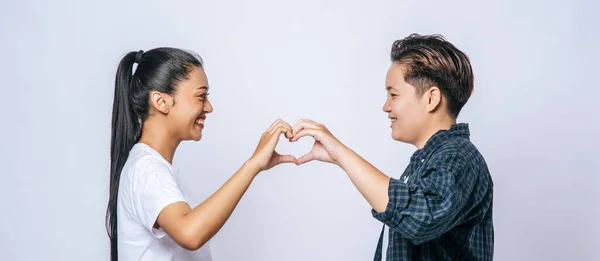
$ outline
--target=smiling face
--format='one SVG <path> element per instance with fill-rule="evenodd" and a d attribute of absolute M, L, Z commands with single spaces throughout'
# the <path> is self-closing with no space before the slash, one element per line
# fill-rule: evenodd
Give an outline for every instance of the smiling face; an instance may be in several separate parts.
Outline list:
<path fill-rule="evenodd" d="M 189 73 L 188 79 L 182 81 L 177 85 L 177 89 L 172 98 L 172 106 L 170 107 L 166 123 L 170 133 L 180 140 L 192 140 L 197 141 L 201 139 L 206 117 L 206 114 L 213 112 L 213 108 L 207 96 L 209 90 L 207 77 L 203 69 L 195 66 Z"/>
<path fill-rule="evenodd" d="M 406 82 L 404 78 L 404 66 L 394 61 L 387 72 L 386 81 L 387 98 L 382 110 L 387 113 L 391 121 L 392 137 L 395 140 L 411 144 L 417 143 L 424 129 L 429 110 L 428 106 L 429 104 L 428 99 L 423 94 L 419 95 L 415 87 Z"/>

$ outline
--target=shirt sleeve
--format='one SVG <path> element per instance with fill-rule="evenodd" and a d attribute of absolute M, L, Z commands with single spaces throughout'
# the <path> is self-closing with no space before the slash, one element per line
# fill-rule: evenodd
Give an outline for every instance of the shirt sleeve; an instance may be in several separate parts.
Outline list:
<path fill-rule="evenodd" d="M 157 238 L 163 238 L 166 234 L 163 230 L 154 228 L 154 225 L 161 211 L 167 206 L 176 202 L 186 202 L 186 201 L 176 180 L 173 171 L 163 162 L 159 162 L 155 160 L 144 160 L 136 167 L 135 178 L 135 183 L 133 191 L 134 209 L 136 215 L 140 222 L 151 234 Z"/>
<path fill-rule="evenodd" d="M 441 152 L 437 153 L 427 162 L 423 174 L 413 183 L 409 185 L 399 180 L 391 178 L 388 189 L 389 202 L 384 212 L 378 213 L 372 209 L 373 216 L 398 233 L 418 244 L 437 238 L 459 224 L 459 214 L 464 207 L 477 179 L 477 173 L 467 164 L 466 157 L 462 156 L 455 148 L 441 148 Z"/>

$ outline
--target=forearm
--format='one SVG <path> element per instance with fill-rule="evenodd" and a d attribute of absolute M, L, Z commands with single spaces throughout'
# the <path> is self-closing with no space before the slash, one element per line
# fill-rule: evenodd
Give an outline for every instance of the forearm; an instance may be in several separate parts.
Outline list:
<path fill-rule="evenodd" d="M 256 175 L 259 171 L 255 165 L 246 162 L 222 187 L 201 204 L 185 215 L 184 220 L 186 228 L 193 238 L 199 241 L 200 246 L 204 244 L 217 233 L 228 219 L 237 205 L 241 198 L 248 188 Z"/>
<path fill-rule="evenodd" d="M 352 150 L 346 147 L 344 147 L 336 163 L 339 166 L 345 171 L 355 186 L 376 212 L 384 212 L 388 203 L 388 193 L 389 177 L 380 171 Z"/>

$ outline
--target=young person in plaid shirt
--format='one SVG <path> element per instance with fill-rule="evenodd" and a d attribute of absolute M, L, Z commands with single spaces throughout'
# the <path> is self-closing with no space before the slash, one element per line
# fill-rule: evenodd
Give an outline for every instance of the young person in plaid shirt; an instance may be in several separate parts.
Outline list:
<path fill-rule="evenodd" d="M 436 261 L 447 260 L 493 260 L 494 233 L 492 215 L 493 182 L 483 157 L 469 139 L 469 126 L 465 123 L 456 123 L 457 116 L 471 95 L 473 88 L 473 75 L 469 58 L 441 35 L 420 35 L 414 34 L 393 43 L 391 54 L 392 63 L 386 77 L 386 89 L 388 96 L 382 109 L 391 120 L 392 139 L 414 145 L 417 149 L 404 173 L 398 179 L 387 176 L 340 142 L 322 124 L 309 120 L 301 120 L 293 128 L 294 137 L 289 140 L 295 141 L 304 136 L 312 136 L 316 141 L 311 151 L 297 160 L 299 164 L 314 160 L 333 163 L 344 169 L 353 183 L 372 207 L 372 215 L 384 224 L 375 255 L 376 261 L 385 256 L 387 261 L 414 260 Z"/>

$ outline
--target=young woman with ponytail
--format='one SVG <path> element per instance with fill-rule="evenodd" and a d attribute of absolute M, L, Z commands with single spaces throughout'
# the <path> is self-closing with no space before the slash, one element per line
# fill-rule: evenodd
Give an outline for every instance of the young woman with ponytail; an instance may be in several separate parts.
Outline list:
<path fill-rule="evenodd" d="M 116 76 L 112 118 L 110 183 L 109 200 L 106 219 L 111 251 L 111 260 L 211 260 L 208 242 L 222 227 L 257 174 L 281 163 L 298 163 L 297 159 L 289 155 L 280 155 L 274 150 L 282 133 L 290 140 L 292 136 L 292 128 L 287 122 L 276 120 L 268 130 L 264 132 L 254 153 L 224 185 L 201 204 L 191 208 L 182 194 L 178 182 L 178 169 L 172 165 L 174 153 L 182 140 L 201 140 L 206 115 L 214 110 L 208 99 L 209 89 L 201 58 L 190 52 L 174 48 L 157 48 L 146 52 L 130 52 L 121 59 Z"/>

